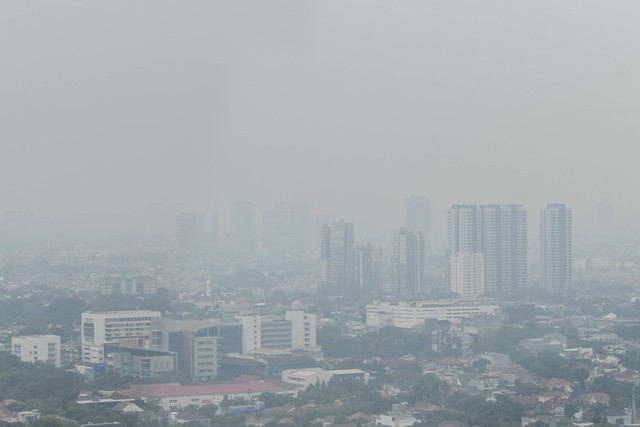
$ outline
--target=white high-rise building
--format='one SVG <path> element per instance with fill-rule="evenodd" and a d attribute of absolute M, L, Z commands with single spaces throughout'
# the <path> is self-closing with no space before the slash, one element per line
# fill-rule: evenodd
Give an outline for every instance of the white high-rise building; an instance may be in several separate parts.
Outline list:
<path fill-rule="evenodd" d="M 151 330 L 151 319 L 161 317 L 161 312 L 146 310 L 137 310 L 133 311 L 89 312 L 82 313 L 82 356 L 84 362 L 101 363 L 105 361 L 104 344 L 111 343 L 129 347 L 148 347 Z"/>
<path fill-rule="evenodd" d="M 563 204 L 551 204 L 541 210 L 540 220 L 541 240 L 541 287 L 549 292 L 556 293 L 563 293 L 572 285 L 572 264 L 573 260 L 572 247 L 572 211 Z"/>
<path fill-rule="evenodd" d="M 450 257 L 451 292 L 459 294 L 462 299 L 474 299 L 485 292 L 484 271 L 484 258 L 482 253 L 474 252 L 462 252 Z"/>
<path fill-rule="evenodd" d="M 19 358 L 23 362 L 30 363 L 43 362 L 57 367 L 61 367 L 61 355 L 60 336 L 54 335 L 33 335 L 31 336 L 24 336 L 12 337 L 11 342 L 11 350 L 13 355 Z"/>
<path fill-rule="evenodd" d="M 462 252 L 472 253 L 478 252 L 484 256 L 484 281 L 485 291 L 489 293 L 504 292 L 527 287 L 527 219 L 526 210 L 520 205 L 455 205 L 449 210 L 448 227 L 448 252 L 450 257 Z"/>

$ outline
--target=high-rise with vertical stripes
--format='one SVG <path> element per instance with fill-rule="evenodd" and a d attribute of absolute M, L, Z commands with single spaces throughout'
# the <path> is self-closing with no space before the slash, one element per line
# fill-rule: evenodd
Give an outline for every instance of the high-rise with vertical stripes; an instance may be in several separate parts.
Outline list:
<path fill-rule="evenodd" d="M 551 293 L 563 293 L 571 287 L 573 262 L 572 247 L 572 211 L 563 204 L 549 204 L 546 208 L 542 209 L 540 217 L 541 245 L 541 287 Z"/>
<path fill-rule="evenodd" d="M 484 264 L 483 273 L 484 289 L 485 293 L 492 294 L 498 292 L 506 292 L 527 287 L 527 217 L 526 210 L 520 205 L 513 204 L 507 205 L 453 205 L 448 214 L 448 259 L 460 253 L 470 254 L 475 253 L 482 254 Z"/>
<path fill-rule="evenodd" d="M 355 244 L 354 243 L 354 224 L 342 221 L 337 221 L 330 224 L 324 224 L 321 229 L 321 256 L 323 263 L 324 292 L 326 295 L 339 296 L 356 296 L 358 292 L 356 281 Z"/>

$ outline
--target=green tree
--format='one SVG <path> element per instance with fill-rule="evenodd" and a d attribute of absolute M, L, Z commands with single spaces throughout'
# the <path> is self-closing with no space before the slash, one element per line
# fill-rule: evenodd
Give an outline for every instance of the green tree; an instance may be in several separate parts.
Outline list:
<path fill-rule="evenodd" d="M 433 374 L 426 375 L 421 375 L 415 379 L 407 396 L 408 401 L 411 403 L 418 402 L 434 402 L 440 399 L 441 395 L 441 390 L 443 387 L 443 383 Z"/>

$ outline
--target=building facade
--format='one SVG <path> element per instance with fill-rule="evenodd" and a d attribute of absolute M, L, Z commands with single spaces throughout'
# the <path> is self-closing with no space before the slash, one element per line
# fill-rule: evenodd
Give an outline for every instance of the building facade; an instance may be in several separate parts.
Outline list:
<path fill-rule="evenodd" d="M 179 320 L 161 318 L 152 320 L 151 348 L 177 353 L 178 369 L 194 381 L 208 381 L 217 377 L 219 368 L 219 355 L 226 353 L 240 353 L 242 349 L 242 327 L 240 323 L 234 323 L 212 322 L 196 320 Z"/>
<path fill-rule="evenodd" d="M 11 351 L 13 355 L 19 358 L 22 362 L 31 363 L 37 363 L 39 362 L 49 364 L 57 367 L 61 367 L 61 354 L 60 337 L 56 335 L 32 335 L 30 336 L 24 336 L 12 337 L 11 342 Z"/>
<path fill-rule="evenodd" d="M 405 229 L 401 229 L 392 233 L 391 266 L 391 283 L 397 296 L 401 298 L 414 298 L 423 293 L 424 276 L 425 254 L 424 235 L 420 232 L 416 232 Z"/>
<path fill-rule="evenodd" d="M 262 349 L 300 349 L 313 348 L 317 347 L 316 332 L 317 319 L 315 314 L 310 314 L 298 310 L 286 312 L 284 318 L 276 316 L 241 316 L 242 330 L 242 353 L 246 354 L 252 351 Z"/>
<path fill-rule="evenodd" d="M 138 276 L 134 277 L 108 277 L 97 279 L 96 284 L 97 292 L 101 295 L 111 295 L 115 294 L 132 295 L 148 295 L 157 293 L 158 281 L 156 277 L 148 276 Z"/>
<path fill-rule="evenodd" d="M 358 292 L 356 281 L 355 246 L 354 224 L 341 221 L 330 224 L 324 224 L 321 229 L 321 256 L 323 264 L 324 294 L 331 296 L 357 296 Z"/>
<path fill-rule="evenodd" d="M 89 312 L 82 313 L 81 335 L 82 339 L 82 361 L 92 363 L 100 363 L 105 362 L 104 345 L 108 343 L 129 347 L 146 347 L 149 343 L 152 319 L 161 317 L 161 312 L 146 310 L 137 310 L 133 311 Z"/>
<path fill-rule="evenodd" d="M 485 292 L 492 294 L 520 289 L 527 287 L 527 217 L 526 210 L 520 205 L 453 205 L 448 213 L 448 256 L 450 261 L 453 256 L 459 253 L 481 253 L 484 259 L 484 286 Z"/>
<path fill-rule="evenodd" d="M 573 256 L 572 245 L 572 211 L 563 204 L 551 204 L 541 210 L 540 221 L 541 239 L 541 278 L 540 283 L 542 288 L 552 293 L 563 293 L 571 287 L 572 281 Z"/>
<path fill-rule="evenodd" d="M 427 319 L 450 320 L 458 320 L 472 317 L 482 314 L 492 314 L 499 311 L 499 306 L 483 300 L 469 300 L 465 301 L 455 300 L 436 300 L 432 301 L 423 301 L 388 303 L 382 303 L 366 305 L 366 325 L 373 327 L 393 326 L 407 329 L 424 326 Z"/>
<path fill-rule="evenodd" d="M 474 252 L 460 252 L 450 257 L 450 274 L 451 292 L 458 294 L 463 299 L 474 299 L 485 293 L 484 257 L 482 253 Z"/>
<path fill-rule="evenodd" d="M 106 344 L 105 347 L 105 353 L 110 370 L 124 377 L 152 378 L 176 370 L 176 355 L 173 353 L 141 348 L 130 348 Z"/>

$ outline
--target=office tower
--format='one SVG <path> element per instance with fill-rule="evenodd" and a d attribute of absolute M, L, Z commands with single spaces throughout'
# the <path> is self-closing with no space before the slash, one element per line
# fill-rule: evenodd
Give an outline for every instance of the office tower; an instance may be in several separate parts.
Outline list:
<path fill-rule="evenodd" d="M 431 255 L 432 249 L 432 204 L 430 200 L 423 196 L 413 196 L 406 199 L 405 204 L 405 227 L 409 230 L 422 233 L 424 240 L 424 250 L 425 256 Z"/>
<path fill-rule="evenodd" d="M 324 287 L 324 293 L 327 295 L 338 296 L 357 296 L 354 236 L 354 224 L 342 221 L 338 221 L 331 224 L 324 224 L 321 229 L 321 255 L 324 265 L 323 271 Z"/>
<path fill-rule="evenodd" d="M 460 252 L 450 257 L 451 292 L 459 294 L 462 299 L 473 299 L 485 293 L 485 285 L 484 258 L 481 252 Z"/>
<path fill-rule="evenodd" d="M 177 250 L 181 253 L 189 256 L 210 255 L 218 249 L 219 241 L 219 220 L 217 212 L 209 215 L 203 213 L 187 212 L 179 214 L 176 218 L 176 236 Z"/>
<path fill-rule="evenodd" d="M 374 295 L 376 283 L 373 248 L 371 244 L 368 244 L 364 246 L 359 246 L 355 248 L 356 275 L 356 279 L 358 294 L 364 297 L 370 297 Z"/>
<path fill-rule="evenodd" d="M 597 225 L 597 231 L 602 234 L 610 233 L 613 229 L 613 211 L 611 207 L 608 203 L 597 203 L 597 219 L 596 217 Z"/>
<path fill-rule="evenodd" d="M 520 205 L 455 205 L 449 210 L 448 221 L 448 254 L 449 258 L 461 252 L 474 253 L 482 253 L 484 261 L 484 288 L 487 293 L 506 292 L 527 287 L 527 221 L 526 210 Z"/>
<path fill-rule="evenodd" d="M 572 264 L 573 260 L 572 249 L 572 211 L 563 204 L 549 204 L 546 208 L 542 209 L 540 217 L 541 243 L 541 287 L 549 292 L 556 293 L 563 293 L 572 285 Z"/>
<path fill-rule="evenodd" d="M 136 310 L 132 311 L 88 312 L 82 313 L 81 321 L 82 357 L 84 362 L 101 363 L 105 361 L 104 345 L 108 343 L 129 347 L 144 347 L 148 345 L 150 336 L 152 319 L 161 317 L 161 312 L 146 310 Z"/>
<path fill-rule="evenodd" d="M 59 367 L 61 366 L 61 355 L 60 336 L 54 335 L 33 335 L 29 336 L 19 336 L 11 338 L 11 353 L 23 362 L 30 363 L 44 363 Z"/>
<path fill-rule="evenodd" d="M 262 218 L 262 251 L 265 256 L 271 258 L 284 258 L 294 256 L 298 256 L 312 249 L 311 245 L 313 229 L 311 222 L 311 205 L 304 203 L 293 203 L 283 202 L 275 205 L 273 209 L 264 212 Z"/>
<path fill-rule="evenodd" d="M 424 273 L 424 238 L 421 232 L 412 231 L 403 228 L 392 233 L 391 264 L 391 283 L 397 296 L 401 298 L 410 298 L 418 296 L 424 291 L 423 287 Z"/>
<path fill-rule="evenodd" d="M 256 245 L 256 208 L 254 202 L 236 202 L 231 205 L 230 214 L 230 233 L 228 237 L 228 247 L 229 253 L 233 256 L 241 258 L 247 258 L 255 255 Z"/>

